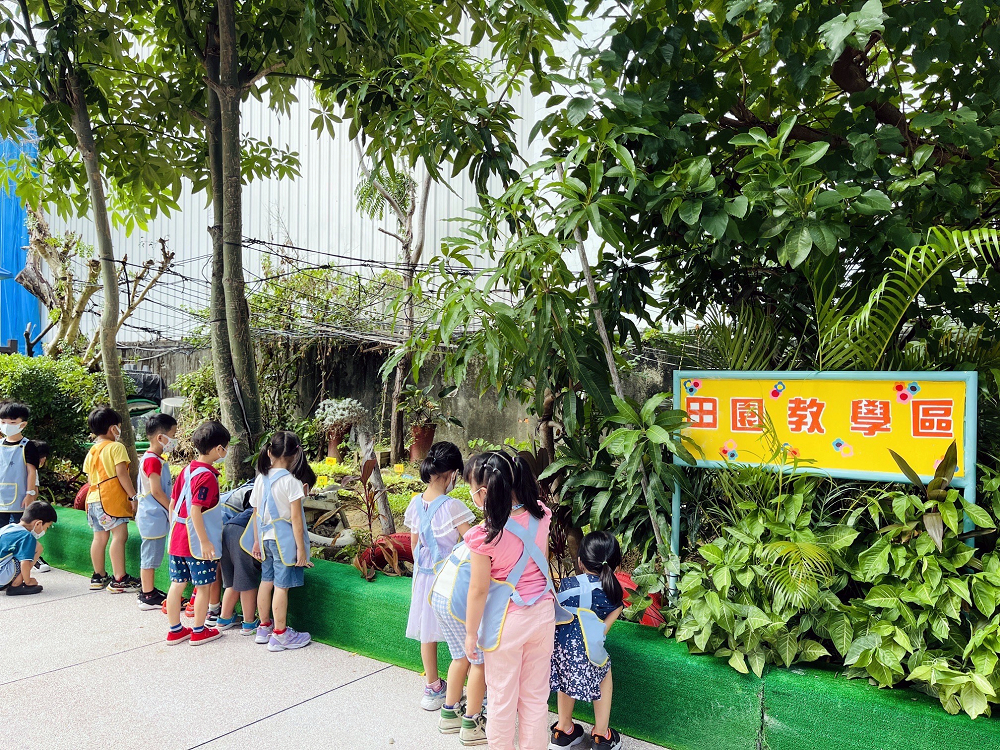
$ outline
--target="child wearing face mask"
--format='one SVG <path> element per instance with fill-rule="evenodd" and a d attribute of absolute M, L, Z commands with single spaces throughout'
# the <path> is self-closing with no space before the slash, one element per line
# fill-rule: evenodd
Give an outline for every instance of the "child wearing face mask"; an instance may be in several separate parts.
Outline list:
<path fill-rule="evenodd" d="M 189 582 L 199 589 L 209 590 L 216 579 L 219 559 L 221 555 L 223 522 L 218 479 L 219 472 L 215 465 L 224 461 L 231 437 L 229 432 L 220 422 L 208 421 L 196 428 L 191 439 L 199 455 L 180 474 L 172 492 L 169 538 L 169 571 L 171 583 L 167 596 L 168 633 L 167 644 L 174 645 L 189 640 L 193 647 L 217 639 L 221 634 L 217 629 L 205 626 L 210 597 L 202 595 L 195 598 L 193 629 L 181 626 L 181 612 L 183 593 Z"/>
<path fill-rule="evenodd" d="M 83 470 L 87 475 L 90 488 L 87 497 L 87 516 L 95 535 L 91 547 L 91 556 L 94 572 L 90 584 L 90 590 L 108 589 L 112 593 L 135 592 L 140 590 L 140 580 L 126 574 L 125 552 L 128 535 L 128 522 L 135 514 L 137 505 L 136 492 L 129 473 L 129 457 L 125 446 L 118 442 L 121 434 L 122 417 L 111 408 L 102 406 L 94 409 L 88 416 L 88 426 L 97 439 L 84 461 Z M 109 541 L 113 578 L 107 574 L 105 557 L 108 552 Z"/>
<path fill-rule="evenodd" d="M 0 529 L 0 589 L 5 589 L 8 596 L 41 594 L 43 587 L 32 578 L 33 565 L 41 557 L 42 547 L 39 541 L 48 529 L 57 519 L 56 512 L 49 503 L 42 501 L 34 501 L 19 517 L 19 523 L 7 525 Z"/>
<path fill-rule="evenodd" d="M 423 494 L 414 496 L 404 515 L 404 524 L 410 529 L 414 563 L 412 590 L 406 637 L 419 641 L 427 681 L 420 705 L 425 710 L 436 711 L 446 704 L 448 688 L 447 681 L 440 679 L 437 658 L 437 644 L 444 639 L 429 597 L 434 583 L 435 567 L 445 559 L 475 521 L 475 516 L 463 503 L 449 495 L 464 467 L 460 450 L 452 442 L 439 442 L 432 445 L 420 468 L 421 479 L 428 485 Z M 460 699 L 462 686 L 458 684 L 453 691 Z M 457 707 L 458 698 L 449 707 Z"/>
<path fill-rule="evenodd" d="M 29 406 L 19 403 L 5 402 L 0 405 L 0 432 L 3 438 L 0 442 L 0 528 L 19 522 L 21 514 L 28 505 L 36 499 L 37 471 L 40 461 L 35 445 L 24 437 L 23 433 L 30 416 Z"/>
<path fill-rule="evenodd" d="M 155 571 L 162 564 L 166 549 L 166 539 L 169 528 L 169 508 L 172 491 L 172 479 L 169 465 L 162 455 L 174 451 L 176 443 L 177 420 L 170 415 L 161 413 L 153 416 L 146 422 L 146 434 L 149 441 L 149 447 L 140 462 L 140 483 L 141 491 L 136 518 L 136 522 L 142 541 L 140 555 L 140 577 L 142 589 L 138 595 L 138 605 L 141 610 L 159 610 L 166 599 L 166 593 L 156 588 L 154 584 Z"/>

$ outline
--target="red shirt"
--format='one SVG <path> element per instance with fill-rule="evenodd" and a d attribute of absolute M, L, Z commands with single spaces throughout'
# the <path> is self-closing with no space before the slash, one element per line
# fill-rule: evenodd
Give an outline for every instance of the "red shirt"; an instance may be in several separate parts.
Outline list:
<path fill-rule="evenodd" d="M 187 508 L 177 502 L 185 485 L 188 473 L 200 468 L 207 468 L 210 472 L 200 474 L 191 480 L 191 496 L 192 504 L 207 509 L 215 507 L 220 501 L 220 491 L 217 477 L 219 473 L 213 466 L 198 461 L 194 461 L 183 470 L 173 486 L 172 497 L 175 512 L 179 518 L 187 518 Z M 185 524 L 177 523 L 172 529 L 169 547 L 169 554 L 184 557 L 192 557 Z"/>
<path fill-rule="evenodd" d="M 155 456 L 146 456 L 142 463 L 142 469 L 147 477 L 152 477 L 154 474 L 159 475 L 163 470 L 163 463 L 161 459 Z"/>

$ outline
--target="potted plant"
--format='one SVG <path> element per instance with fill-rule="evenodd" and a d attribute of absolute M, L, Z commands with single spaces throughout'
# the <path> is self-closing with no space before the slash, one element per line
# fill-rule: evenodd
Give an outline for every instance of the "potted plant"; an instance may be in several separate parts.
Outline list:
<path fill-rule="evenodd" d="M 410 446 L 410 461 L 420 461 L 424 459 L 434 441 L 436 429 L 439 424 L 451 423 L 459 427 L 464 426 L 457 418 L 445 414 L 440 405 L 440 401 L 451 396 L 457 391 L 456 387 L 442 389 L 432 398 L 433 385 L 418 389 L 415 385 L 407 384 L 402 391 L 402 409 L 411 428 L 413 440 Z"/>
<path fill-rule="evenodd" d="M 350 398 L 325 399 L 318 405 L 315 417 L 320 426 L 325 430 L 328 443 L 327 456 L 342 461 L 343 457 L 340 450 L 340 446 L 353 425 L 364 423 L 367 419 L 367 412 L 358 400 Z"/>

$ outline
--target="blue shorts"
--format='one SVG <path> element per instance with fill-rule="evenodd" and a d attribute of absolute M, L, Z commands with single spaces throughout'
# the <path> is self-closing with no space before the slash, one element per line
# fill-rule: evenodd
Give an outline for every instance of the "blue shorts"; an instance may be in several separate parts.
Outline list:
<path fill-rule="evenodd" d="M 286 589 L 304 586 L 304 567 L 288 566 L 282 563 L 278 554 L 277 543 L 273 540 L 264 540 L 264 560 L 262 561 L 261 578 L 262 582 L 272 582 L 277 588 Z"/>
<path fill-rule="evenodd" d="M 167 537 L 163 537 L 156 539 L 142 539 L 140 551 L 140 569 L 154 569 L 159 568 L 163 561 L 166 549 Z"/>
<path fill-rule="evenodd" d="M 190 582 L 197 586 L 204 586 L 212 584 L 216 581 L 218 561 L 214 560 L 201 560 L 196 558 L 171 555 L 169 557 L 169 574 L 171 582 L 184 583 Z"/>
<path fill-rule="evenodd" d="M 16 578 L 20 571 L 20 562 L 11 557 L 7 561 L 0 565 L 0 586 L 6 586 L 15 578 Z"/>
<path fill-rule="evenodd" d="M 88 521 L 92 529 L 96 532 L 103 531 L 108 532 L 118 526 L 128 523 L 129 519 L 125 518 L 111 516 L 105 512 L 103 505 L 99 502 L 87 504 L 87 515 Z"/>

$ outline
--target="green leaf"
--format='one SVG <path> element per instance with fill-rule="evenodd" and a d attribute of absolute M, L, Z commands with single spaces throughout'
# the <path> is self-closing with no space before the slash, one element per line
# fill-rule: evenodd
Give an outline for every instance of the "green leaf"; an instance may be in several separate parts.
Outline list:
<path fill-rule="evenodd" d="M 996 525 L 990 517 L 986 510 L 974 504 L 963 501 L 962 508 L 965 513 L 978 528 L 996 528 Z"/>
<path fill-rule="evenodd" d="M 910 483 L 917 487 L 922 487 L 925 485 L 919 476 L 899 454 L 888 448 L 890 454 L 903 474 L 906 476 Z"/>
<path fill-rule="evenodd" d="M 883 584 L 873 587 L 864 600 L 867 605 L 882 608 L 893 608 L 901 603 L 900 599 L 894 587 Z"/>
<path fill-rule="evenodd" d="M 798 267 L 809 255 L 813 242 L 811 234 L 808 226 L 797 226 L 788 232 L 784 243 L 778 253 L 778 261 L 782 264 L 787 264 L 794 268 Z"/>
<path fill-rule="evenodd" d="M 925 144 L 916 149 L 913 156 L 913 165 L 915 170 L 919 171 L 933 154 L 934 152 L 934 146 L 930 144 Z"/>
<path fill-rule="evenodd" d="M 969 682 L 962 686 L 959 695 L 962 708 L 968 715 L 974 719 L 984 713 L 987 709 L 987 699 L 983 691 L 972 682 Z"/>
<path fill-rule="evenodd" d="M 973 600 L 978 610 L 987 618 L 991 617 L 996 609 L 997 604 L 996 597 L 996 588 L 991 584 L 981 579 L 977 578 L 973 580 L 971 588 Z"/>
<path fill-rule="evenodd" d="M 567 120 L 572 127 L 579 125 L 586 117 L 593 106 L 593 100 L 588 96 L 583 98 L 574 98 L 569 104 L 567 108 Z"/>
<path fill-rule="evenodd" d="M 738 195 L 726 204 L 726 211 L 732 216 L 740 219 L 745 218 L 748 210 L 749 202 L 747 198 L 743 195 Z"/>
<path fill-rule="evenodd" d="M 703 204 L 701 200 L 685 200 L 681 205 L 678 214 L 683 221 L 690 226 L 694 226 L 698 221 L 701 214 Z"/>
<path fill-rule="evenodd" d="M 874 581 L 879 575 L 883 575 L 889 572 L 889 542 L 883 537 L 871 547 L 862 552 L 858 558 L 859 571 L 861 580 L 869 582 Z"/>
<path fill-rule="evenodd" d="M 789 667 L 794 661 L 799 648 L 797 639 L 793 634 L 786 631 L 782 631 L 772 637 L 771 642 L 785 666 Z"/>
<path fill-rule="evenodd" d="M 850 618 L 845 614 L 838 614 L 827 627 L 830 638 L 838 652 L 843 656 L 847 654 L 854 639 L 854 633 Z"/>
<path fill-rule="evenodd" d="M 938 502 L 938 509 L 946 526 L 955 534 L 959 534 L 958 520 L 959 520 L 957 508 L 953 502 L 945 500 Z"/>
<path fill-rule="evenodd" d="M 815 640 L 805 639 L 801 643 L 799 657 L 800 661 L 811 662 L 816 660 L 824 656 L 830 656 L 829 651 L 821 644 Z"/>
<path fill-rule="evenodd" d="M 707 544 L 702 546 L 698 549 L 701 556 L 711 563 L 716 564 L 722 564 L 723 560 L 722 551 L 714 544 Z"/>
<path fill-rule="evenodd" d="M 723 210 L 709 216 L 702 217 L 701 222 L 702 227 L 713 237 L 717 239 L 722 239 L 725 235 L 729 220 L 729 215 Z"/>
<path fill-rule="evenodd" d="M 854 640 L 844 657 L 844 661 L 846 665 L 852 665 L 857 662 L 861 654 L 866 651 L 870 651 L 878 647 L 881 643 L 881 636 L 869 633 Z"/>
<path fill-rule="evenodd" d="M 762 677 L 763 669 L 766 663 L 764 654 L 759 648 L 754 650 L 747 655 L 747 659 L 750 667 L 753 672 L 758 678 Z"/>
<path fill-rule="evenodd" d="M 749 671 L 744 654 L 739 651 L 734 651 L 730 657 L 729 664 L 732 668 L 743 674 L 748 674 Z"/>

